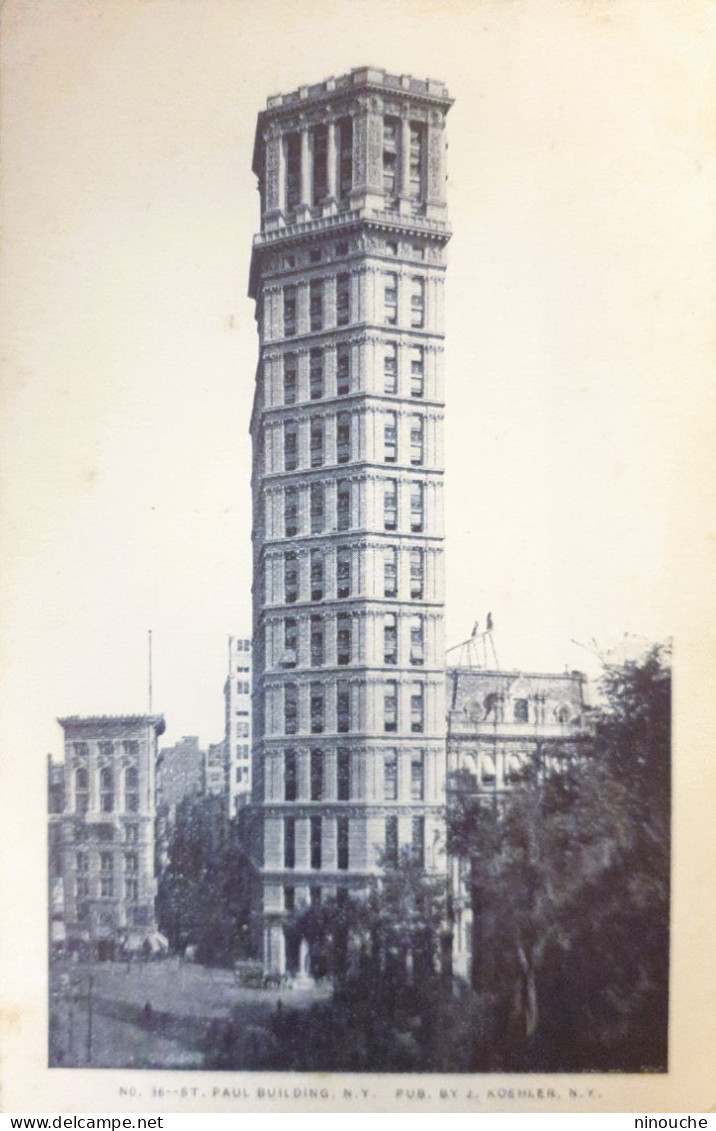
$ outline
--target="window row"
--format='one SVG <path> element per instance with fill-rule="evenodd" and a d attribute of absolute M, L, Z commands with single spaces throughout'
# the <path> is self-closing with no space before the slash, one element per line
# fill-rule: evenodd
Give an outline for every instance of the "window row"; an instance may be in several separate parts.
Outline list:
<path fill-rule="evenodd" d="M 403 534 L 429 534 L 438 535 L 442 533 L 442 482 L 432 477 L 428 479 L 388 478 L 355 472 L 348 478 L 327 477 L 287 487 L 269 487 L 265 494 L 265 525 L 267 538 L 330 534 L 353 530 L 396 532 Z"/>
<path fill-rule="evenodd" d="M 291 338 L 308 333 L 317 333 L 361 322 L 375 322 L 383 325 L 421 330 L 436 327 L 428 324 L 427 299 L 427 278 L 423 275 L 403 275 L 396 271 L 375 273 L 374 279 L 377 292 L 361 291 L 361 286 L 370 287 L 374 277 L 362 282 L 362 276 L 345 272 L 336 276 L 311 278 L 307 284 L 296 282 L 286 283 L 276 292 L 280 302 L 278 309 L 273 305 L 272 290 L 267 291 L 264 303 L 264 340 L 276 337 Z"/>
<path fill-rule="evenodd" d="M 371 624 L 365 616 L 355 617 L 347 612 L 328 617 L 318 614 L 303 618 L 302 627 L 297 617 L 285 617 L 267 627 L 267 666 L 291 669 L 300 667 L 346 666 L 359 659 L 365 663 L 380 662 L 397 667 L 400 659 L 413 666 L 423 666 L 425 661 L 425 617 L 421 614 L 399 617 L 395 612 L 375 613 Z M 358 640 L 363 625 L 365 631 L 376 634 L 377 640 Z M 403 639 L 399 641 L 399 625 Z"/>
<path fill-rule="evenodd" d="M 98 894 L 101 898 L 110 898 L 115 896 L 115 857 L 113 853 L 103 852 L 99 854 Z M 135 853 L 125 853 L 123 861 L 124 896 L 127 901 L 137 901 L 139 896 L 139 856 Z M 75 854 L 75 891 L 77 899 L 86 899 L 90 897 L 90 876 L 89 853 L 83 851 Z"/>
<path fill-rule="evenodd" d="M 384 116 L 383 123 L 382 168 L 382 189 L 387 198 L 392 199 L 400 195 L 416 201 L 423 199 L 424 193 L 426 150 L 425 146 L 426 130 L 424 123 L 412 121 L 402 121 L 399 117 Z"/>
<path fill-rule="evenodd" d="M 303 865 L 314 871 L 335 867 L 339 870 L 346 870 L 357 864 L 350 860 L 350 839 L 351 820 L 347 817 L 335 818 L 335 860 L 327 859 L 323 816 L 308 817 L 308 853 Z M 398 816 L 390 816 L 385 819 L 385 840 L 380 852 L 385 867 L 398 867 L 400 853 Z M 289 871 L 302 867 L 297 855 L 297 825 L 301 819 L 286 817 L 283 822 L 283 867 Z M 421 867 L 425 867 L 425 817 L 416 816 L 411 819 L 411 834 L 410 853 L 413 860 Z M 286 910 L 295 910 L 294 889 L 286 888 L 284 897 Z"/>
<path fill-rule="evenodd" d="M 308 751 L 308 789 L 300 790 L 299 773 L 300 753 L 294 749 L 286 749 L 283 754 L 283 800 L 290 803 L 308 799 L 312 802 L 365 800 L 360 777 L 360 769 L 349 748 L 339 747 L 334 756 L 320 748 Z M 410 800 L 423 802 L 425 798 L 425 751 L 420 749 L 406 750 L 399 753 L 398 748 L 388 748 L 382 752 L 382 797 L 384 801 Z M 329 760 L 334 759 L 329 772 Z"/>
<path fill-rule="evenodd" d="M 318 332 L 330 327 L 343 327 L 351 324 L 351 276 L 348 272 L 336 275 L 334 293 L 331 279 L 331 295 L 335 294 L 335 306 L 332 319 L 328 319 L 328 306 L 329 280 L 322 278 L 310 279 L 308 286 L 308 322 L 306 328 L 308 332 Z M 298 284 L 290 283 L 283 286 L 283 336 L 287 338 L 295 336 L 299 333 L 298 299 Z"/>
<path fill-rule="evenodd" d="M 281 361 L 282 375 L 282 404 L 292 405 L 306 399 L 314 401 L 323 399 L 329 396 L 345 396 L 358 391 L 353 376 L 352 346 L 349 342 L 340 343 L 330 352 L 335 354 L 335 384 L 329 383 L 327 361 L 329 351 L 322 347 L 311 348 L 308 357 L 308 378 L 307 387 L 301 396 L 298 353 L 290 351 L 282 355 Z M 399 351 L 397 342 L 388 342 L 379 347 L 382 355 L 381 377 L 375 388 L 374 392 L 396 397 L 400 391 L 399 374 Z M 423 346 L 409 346 L 407 381 L 404 394 L 418 400 L 425 396 L 425 351 Z"/>
<path fill-rule="evenodd" d="M 311 734 L 324 734 L 327 730 L 327 711 L 329 695 L 333 702 L 337 733 L 349 733 L 355 728 L 353 722 L 353 709 L 350 684 L 339 679 L 334 686 L 315 681 L 309 684 L 309 728 Z M 398 693 L 398 681 L 390 680 L 381 685 L 380 692 L 382 699 L 382 720 L 376 720 L 377 726 L 387 733 L 403 733 L 422 734 L 425 729 L 425 686 L 421 681 L 409 684 L 409 707 L 407 720 L 401 718 L 400 705 L 402 698 Z M 294 683 L 286 683 L 283 688 L 283 733 L 289 735 L 299 733 L 299 685 Z"/>
<path fill-rule="evenodd" d="M 320 601 L 326 598 L 343 599 L 365 595 L 357 581 L 355 561 L 357 553 L 347 546 L 334 551 L 317 548 L 310 551 L 310 580 L 309 595 L 303 598 L 312 601 Z M 412 548 L 402 551 L 404 561 L 407 554 L 409 585 L 401 590 L 399 583 L 399 551 L 397 546 L 385 546 L 378 552 L 382 561 L 382 596 L 389 598 L 408 597 L 412 600 L 424 599 L 425 587 L 425 574 L 424 549 Z M 284 553 L 284 602 L 290 604 L 298 602 L 301 591 L 300 584 L 299 555 L 295 550 Z M 327 566 L 330 562 L 333 575 L 330 585 L 327 575 Z"/>
<path fill-rule="evenodd" d="M 327 465 L 348 463 L 355 459 L 371 458 L 367 452 L 353 451 L 358 445 L 358 437 L 352 446 L 353 418 L 349 412 L 340 412 L 334 417 L 314 416 L 306 421 L 288 420 L 283 423 L 283 453 L 282 466 L 278 466 L 272 461 L 268 462 L 267 471 L 290 471 L 320 468 Z M 419 414 L 412 414 L 407 421 L 409 429 L 404 437 L 404 450 L 399 452 L 398 415 L 395 411 L 382 411 L 376 414 L 378 428 L 382 417 L 382 433 L 374 456 L 387 464 L 408 463 L 414 467 L 423 466 L 425 459 L 425 417 Z"/>
<path fill-rule="evenodd" d="M 317 207 L 329 199 L 334 199 L 340 203 L 347 203 L 352 188 L 353 174 L 353 123 L 351 117 L 345 117 L 333 123 L 318 124 L 307 131 L 304 140 L 300 131 L 288 133 L 282 136 L 284 181 L 282 187 L 282 196 L 286 211 L 293 214 L 301 205 L 310 208 Z M 329 143 L 329 130 L 332 135 Z"/>
<path fill-rule="evenodd" d="M 99 811 L 108 813 L 120 808 L 116 788 L 120 783 L 116 781 L 116 776 L 112 767 L 104 767 L 99 771 L 98 782 L 98 793 Z M 79 813 L 88 813 L 90 806 L 90 778 L 88 769 L 79 766 L 74 773 L 74 789 L 75 811 Z M 134 767 L 128 767 L 124 772 L 124 811 L 136 813 L 139 809 L 139 783 L 138 770 Z"/>

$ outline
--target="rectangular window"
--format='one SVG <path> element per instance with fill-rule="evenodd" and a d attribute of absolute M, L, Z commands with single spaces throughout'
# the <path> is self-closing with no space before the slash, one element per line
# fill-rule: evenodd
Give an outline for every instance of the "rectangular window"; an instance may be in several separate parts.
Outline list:
<path fill-rule="evenodd" d="M 351 593 L 351 552 L 350 548 L 342 548 L 337 551 L 337 598 L 344 598 L 350 597 Z"/>
<path fill-rule="evenodd" d="M 286 537 L 295 537 L 298 533 L 298 489 L 295 487 L 286 487 L 284 493 L 284 528 Z"/>
<path fill-rule="evenodd" d="M 298 586 L 299 582 L 298 563 L 298 555 L 292 551 L 284 554 L 284 597 L 286 603 L 295 603 L 298 598 Z"/>
<path fill-rule="evenodd" d="M 398 278 L 396 273 L 391 272 L 384 275 L 384 320 L 387 325 L 397 325 L 398 317 Z"/>
<path fill-rule="evenodd" d="M 337 346 L 336 361 L 337 366 L 336 377 L 336 390 L 338 396 L 348 395 L 351 391 L 350 346 L 346 343 L 342 343 Z"/>
<path fill-rule="evenodd" d="M 351 419 L 349 413 L 339 413 L 337 423 L 337 463 L 346 463 L 350 461 L 351 455 Z"/>
<path fill-rule="evenodd" d="M 424 574 L 423 551 L 419 549 L 414 549 L 410 551 L 410 593 L 411 599 L 422 599 L 424 591 Z"/>
<path fill-rule="evenodd" d="M 312 279 L 309 285 L 309 322 L 311 331 L 318 331 L 323 329 L 323 322 L 324 316 L 323 311 L 324 289 L 324 284 L 322 279 Z"/>
<path fill-rule="evenodd" d="M 77 875 L 76 880 L 76 895 L 77 899 L 87 899 L 89 896 L 89 877 L 86 875 Z"/>
<path fill-rule="evenodd" d="M 415 398 L 422 398 L 424 395 L 424 351 L 422 347 L 413 347 L 410 351 L 411 396 Z"/>
<path fill-rule="evenodd" d="M 350 689 L 349 684 L 345 681 L 339 680 L 337 684 L 337 695 L 336 699 L 337 707 L 337 727 L 338 733 L 349 733 L 351 728 L 350 695 Z"/>
<path fill-rule="evenodd" d="M 301 184 L 301 138 L 299 133 L 291 133 L 286 136 L 285 150 L 286 162 L 286 204 L 288 210 L 294 210 L 300 202 Z"/>
<path fill-rule="evenodd" d="M 397 500 L 398 496 L 397 487 L 397 482 L 394 478 L 384 481 L 384 529 L 387 531 L 395 531 L 397 528 Z"/>
<path fill-rule="evenodd" d="M 284 423 L 284 468 L 286 471 L 295 470 L 298 466 L 298 447 L 297 424 L 291 420 Z"/>
<path fill-rule="evenodd" d="M 324 732 L 324 693 L 323 684 L 313 681 L 310 685 L 310 711 L 311 733 L 316 735 Z"/>
<path fill-rule="evenodd" d="M 313 206 L 317 205 L 323 201 L 327 194 L 327 125 L 319 125 L 313 131 L 312 194 Z"/>
<path fill-rule="evenodd" d="M 319 749 L 313 749 L 310 753 L 310 791 L 311 801 L 319 801 L 323 800 L 324 792 L 324 758 L 323 751 Z"/>
<path fill-rule="evenodd" d="M 296 827 L 295 818 L 284 818 L 284 869 L 295 869 L 295 833 Z"/>
<path fill-rule="evenodd" d="M 319 885 L 314 885 L 309 887 L 309 902 L 311 907 L 317 907 L 321 905 L 322 901 L 322 889 Z"/>
<path fill-rule="evenodd" d="M 109 767 L 103 767 L 100 772 L 100 811 L 107 813 L 112 812 L 114 808 L 114 777 L 113 770 Z"/>
<path fill-rule="evenodd" d="M 398 767 L 397 750 L 394 748 L 389 748 L 384 751 L 383 770 L 383 795 L 385 801 L 395 801 L 398 797 Z"/>
<path fill-rule="evenodd" d="M 322 533 L 324 529 L 324 509 L 325 503 L 324 499 L 325 493 L 324 485 L 321 483 L 312 483 L 310 489 L 310 522 L 311 534 L 317 534 Z"/>
<path fill-rule="evenodd" d="M 423 733 L 424 729 L 424 687 L 422 683 L 414 683 L 411 687 L 411 733 Z"/>
<path fill-rule="evenodd" d="M 341 201 L 346 200 L 352 189 L 353 163 L 353 125 L 351 117 L 339 120 L 338 125 L 339 161 L 339 193 Z"/>
<path fill-rule="evenodd" d="M 129 812 L 139 812 L 139 782 L 138 771 L 135 766 L 129 766 L 125 772 L 125 809 Z M 125 753 L 130 745 L 136 746 L 138 751 L 138 743 L 124 743 Z"/>
<path fill-rule="evenodd" d="M 411 328 L 423 328 L 425 321 L 425 282 L 423 278 L 419 277 L 411 278 L 410 287 Z"/>
<path fill-rule="evenodd" d="M 324 662 L 324 631 L 323 618 L 320 616 L 312 616 L 310 620 L 311 630 L 310 646 L 311 648 L 311 667 L 321 667 Z"/>
<path fill-rule="evenodd" d="M 284 900 L 284 909 L 289 912 L 293 912 L 295 909 L 295 888 L 291 886 L 284 886 L 283 892 Z"/>
<path fill-rule="evenodd" d="M 284 751 L 284 800 L 288 802 L 296 802 L 298 795 L 297 753 L 294 749 Z"/>
<path fill-rule="evenodd" d="M 408 194 L 412 200 L 421 200 L 423 193 L 424 141 L 424 126 L 420 123 L 410 123 L 410 141 Z"/>
<path fill-rule="evenodd" d="M 343 326 L 349 324 L 350 320 L 350 276 L 347 274 L 341 274 L 337 276 L 336 289 L 336 308 L 337 326 Z"/>
<path fill-rule="evenodd" d="M 386 547 L 384 550 L 384 597 L 395 598 L 397 595 L 397 549 L 394 547 Z"/>
<path fill-rule="evenodd" d="M 311 601 L 317 601 L 322 600 L 324 595 L 324 555 L 322 550 L 311 550 L 310 564 L 311 576 Z"/>
<path fill-rule="evenodd" d="M 397 369 L 397 343 L 386 343 L 384 350 L 383 370 L 384 376 L 384 386 L 383 390 L 385 394 L 390 395 L 396 394 L 398 390 Z"/>
<path fill-rule="evenodd" d="M 310 399 L 315 400 L 321 399 L 324 395 L 324 375 L 323 352 L 321 348 L 315 348 L 310 350 L 309 361 L 309 385 Z"/>
<path fill-rule="evenodd" d="M 391 411 L 384 414 L 384 463 L 395 463 L 397 460 L 397 414 Z"/>
<path fill-rule="evenodd" d="M 337 486 L 337 530 L 344 531 L 350 529 L 351 507 L 351 501 L 350 482 L 347 480 L 339 480 Z"/>
<path fill-rule="evenodd" d="M 125 897 L 128 902 L 138 902 L 139 890 L 138 879 L 131 877 L 125 877 Z"/>
<path fill-rule="evenodd" d="M 384 650 L 384 663 L 391 665 L 397 664 L 397 624 L 396 614 L 389 613 L 384 615 L 384 627 L 383 631 L 384 641 L 383 652 Z"/>
<path fill-rule="evenodd" d="M 424 800 L 424 752 L 422 751 L 414 751 L 411 757 L 411 800 L 416 801 L 420 801 Z"/>
<path fill-rule="evenodd" d="M 321 467 L 324 461 L 324 440 L 323 423 L 321 419 L 312 418 L 310 426 L 310 464 L 312 468 Z"/>
<path fill-rule="evenodd" d="M 113 897 L 114 893 L 114 878 L 113 874 L 114 868 L 114 859 L 112 853 L 100 853 L 100 895 L 103 897 Z"/>
<path fill-rule="evenodd" d="M 424 486 L 422 482 L 414 480 L 411 484 L 410 502 L 411 500 L 411 532 L 416 533 L 422 532 L 424 528 Z"/>
<path fill-rule="evenodd" d="M 390 816 L 386 818 L 385 827 L 385 863 L 386 867 L 397 867 L 398 863 L 398 820 L 397 816 Z"/>
<path fill-rule="evenodd" d="M 298 690 L 296 684 L 286 684 L 284 688 L 284 732 L 287 734 L 296 734 L 298 731 Z"/>
<path fill-rule="evenodd" d="M 89 873 L 89 863 L 88 854 L 85 852 L 78 852 L 76 855 L 76 869 L 78 873 Z"/>
<path fill-rule="evenodd" d="M 281 660 L 281 666 L 285 668 L 293 668 L 296 666 L 298 657 L 298 627 L 296 618 L 285 618 L 284 625 L 284 650 Z"/>
<path fill-rule="evenodd" d="M 291 337 L 296 335 L 297 331 L 297 288 L 295 284 L 290 284 L 283 287 L 283 321 L 284 337 Z"/>
<path fill-rule="evenodd" d="M 351 793 L 350 788 L 350 750 L 345 748 L 339 748 L 337 752 L 337 800 L 342 801 L 346 801 L 350 800 Z"/>
<path fill-rule="evenodd" d="M 397 194 L 397 180 L 399 161 L 399 138 L 400 124 L 399 119 L 386 117 L 383 123 L 383 191 L 388 198 L 394 198 Z"/>
<path fill-rule="evenodd" d="M 349 867 L 349 818 L 340 816 L 337 820 L 337 865 L 339 870 L 347 870 Z"/>
<path fill-rule="evenodd" d="M 424 442 L 423 438 L 424 430 L 424 424 L 423 417 L 419 415 L 412 415 L 410 423 L 410 461 L 412 466 L 418 466 L 423 464 L 424 456 Z"/>
<path fill-rule="evenodd" d="M 320 816 L 310 817 L 310 867 L 314 870 L 320 870 L 322 866 L 322 819 Z"/>
<path fill-rule="evenodd" d="M 414 862 L 421 867 L 425 867 L 425 818 L 421 816 L 412 818 L 412 838 L 411 849 Z"/>
<path fill-rule="evenodd" d="M 297 371 L 297 355 L 294 353 L 288 353 L 284 355 L 283 362 L 284 402 L 287 405 L 291 405 L 297 402 L 297 390 L 298 386 Z"/>
<path fill-rule="evenodd" d="M 410 663 L 414 666 L 422 666 L 424 663 L 424 623 L 422 615 L 416 615 L 411 617 L 410 624 Z"/>
<path fill-rule="evenodd" d="M 391 680 L 384 685 L 384 728 L 385 732 L 397 732 L 397 681 Z"/>
<path fill-rule="evenodd" d="M 336 621 L 337 629 L 337 663 L 342 666 L 350 664 L 351 660 L 351 638 L 352 634 L 351 629 L 351 617 L 347 614 L 339 614 Z"/>

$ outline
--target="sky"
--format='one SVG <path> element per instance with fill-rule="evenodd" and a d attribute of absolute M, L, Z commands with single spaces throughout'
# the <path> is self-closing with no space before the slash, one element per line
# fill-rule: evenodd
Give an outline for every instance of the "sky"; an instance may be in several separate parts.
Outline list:
<path fill-rule="evenodd" d="M 445 81 L 455 102 L 448 119 L 448 204 L 452 227 L 447 282 L 446 534 L 448 644 L 458 643 L 491 610 L 501 666 L 532 670 L 595 669 L 592 641 L 661 640 L 688 621 L 695 642 L 708 553 L 703 524 L 714 401 L 704 359 L 714 345 L 713 86 L 716 10 L 710 4 L 598 0 L 353 1 L 298 5 L 281 0 L 7 0 L 3 10 L 3 289 L 5 293 L 1 479 L 3 512 L 2 623 L 3 696 L 9 748 L 42 775 L 46 755 L 62 753 L 58 716 L 147 710 L 147 631 L 153 632 L 154 708 L 167 716 L 166 743 L 196 733 L 205 744 L 221 739 L 228 635 L 250 633 L 250 412 L 258 348 L 252 306 L 247 294 L 251 240 L 260 220 L 251 160 L 256 117 L 268 96 L 364 65 Z"/>

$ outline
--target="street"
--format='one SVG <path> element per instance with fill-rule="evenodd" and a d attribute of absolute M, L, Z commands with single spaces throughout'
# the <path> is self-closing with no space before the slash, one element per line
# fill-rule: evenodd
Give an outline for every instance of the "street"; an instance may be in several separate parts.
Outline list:
<path fill-rule="evenodd" d="M 229 1033 L 233 1048 L 238 1050 L 241 1069 L 260 1068 L 269 1037 L 269 1020 L 278 1007 L 299 1008 L 330 995 L 330 987 L 251 989 L 236 986 L 232 971 L 181 963 L 177 957 L 154 962 L 74 964 L 54 964 L 51 973 L 50 1067 L 64 1067 L 201 1069 L 205 1066 L 207 1053 L 215 1053 Z"/>

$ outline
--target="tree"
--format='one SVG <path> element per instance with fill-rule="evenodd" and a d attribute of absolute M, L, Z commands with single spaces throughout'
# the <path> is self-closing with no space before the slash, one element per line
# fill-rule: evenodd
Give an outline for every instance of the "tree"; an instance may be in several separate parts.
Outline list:
<path fill-rule="evenodd" d="M 188 944 L 196 945 L 198 961 L 211 965 L 229 965 L 233 959 L 246 956 L 249 914 L 249 863 L 232 826 L 226 819 L 223 799 L 219 797 L 188 797 L 178 807 L 168 846 L 169 861 L 160 878 L 157 904 L 159 924 L 175 950 L 183 951 Z"/>
<path fill-rule="evenodd" d="M 449 818 L 450 849 L 469 860 L 474 927 L 473 986 L 478 995 L 480 1018 L 473 1056 L 474 1067 L 511 1070 L 658 1069 L 665 1068 L 668 988 L 670 679 L 667 650 L 655 647 L 643 661 L 606 669 L 603 684 L 607 705 L 597 714 L 593 736 L 567 766 L 554 771 L 549 749 L 543 750 L 521 783 L 496 807 L 462 786 Z"/>
<path fill-rule="evenodd" d="M 302 1012 L 284 1010 L 274 1024 L 274 1051 L 270 1067 L 298 1071 L 318 1070 L 349 1071 L 444 1071 L 457 1065 L 462 1033 L 455 1017 L 456 1005 L 446 981 L 442 958 L 446 917 L 446 887 L 444 877 L 428 877 L 406 850 L 397 868 L 388 868 L 369 882 L 368 889 L 340 903 L 329 901 L 300 910 L 288 926 L 288 933 L 306 938 L 311 948 L 312 971 L 330 978 L 334 986 L 332 999 Z"/>

